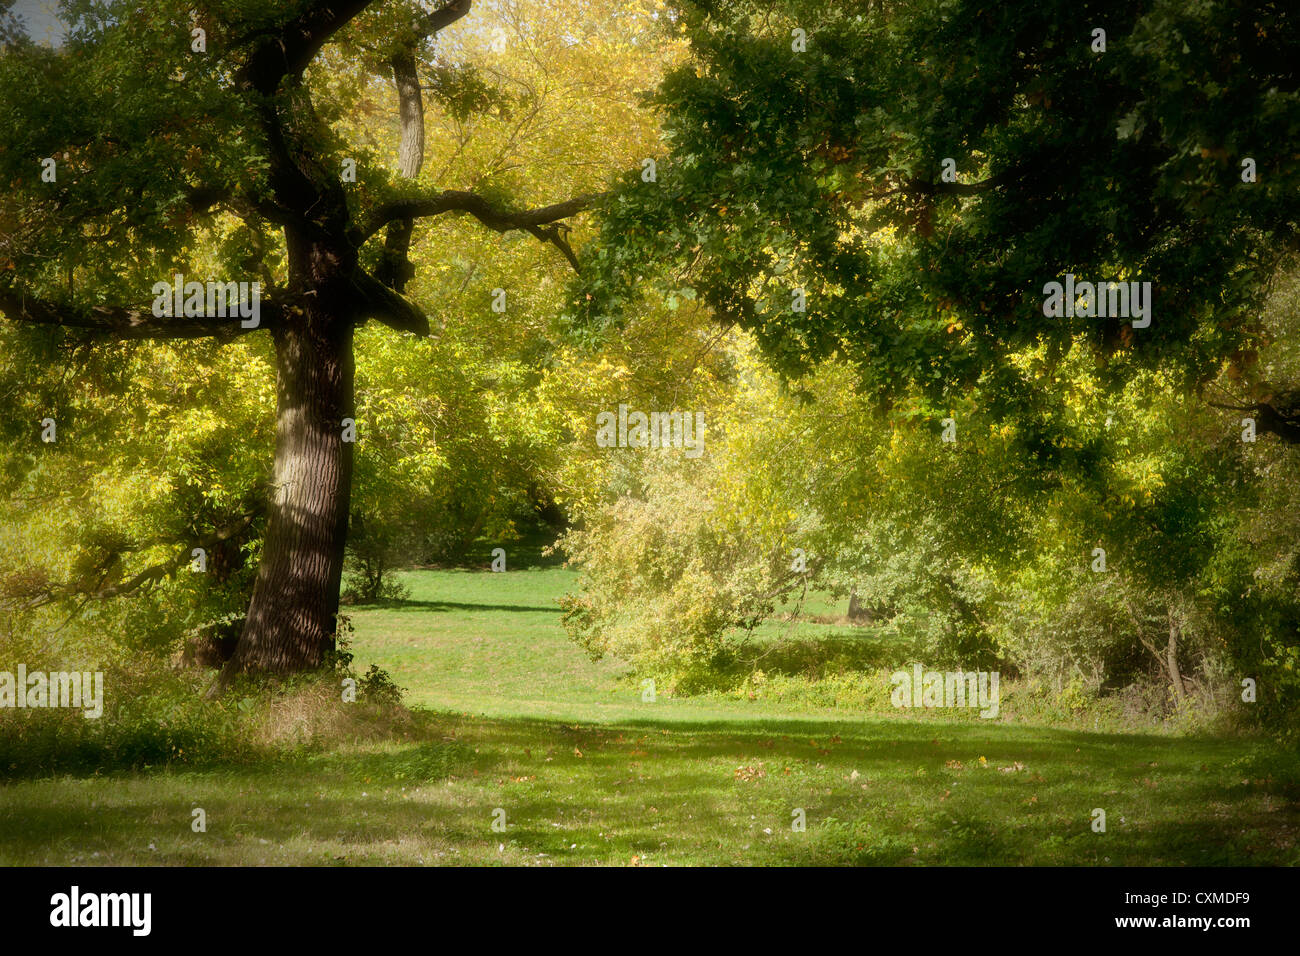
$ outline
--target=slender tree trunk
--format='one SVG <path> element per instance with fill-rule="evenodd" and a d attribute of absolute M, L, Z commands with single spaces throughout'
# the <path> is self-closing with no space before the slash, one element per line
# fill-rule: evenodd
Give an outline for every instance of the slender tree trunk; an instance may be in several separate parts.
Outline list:
<path fill-rule="evenodd" d="M 223 671 L 217 687 L 224 687 L 235 674 L 248 671 L 291 672 L 317 667 L 334 647 L 351 493 L 353 444 L 343 441 L 343 419 L 354 417 L 353 321 L 332 309 L 346 308 L 346 299 L 333 298 L 326 289 L 317 289 L 316 303 L 303 312 L 302 321 L 275 330 L 278 373 L 276 450 L 273 501 L 257 577 L 245 627 L 234 654 Z"/>
<path fill-rule="evenodd" d="M 391 62 L 399 98 L 401 137 L 399 148 L 399 173 L 404 179 L 417 179 L 423 165 L 425 148 L 423 100 L 419 82 L 415 45 L 411 44 L 393 56 Z M 400 293 L 416 271 L 408 258 L 413 234 L 414 220 L 395 220 L 388 227 L 383 258 L 376 272 L 376 277 Z"/>
<path fill-rule="evenodd" d="M 850 590 L 847 614 L 848 620 L 854 622 L 859 621 L 866 617 L 865 609 L 860 605 L 855 584 Z"/>
<path fill-rule="evenodd" d="M 1178 636 L 1179 632 L 1176 615 L 1170 608 L 1169 617 L 1169 632 L 1166 653 L 1167 666 L 1174 690 L 1175 696 L 1180 702 L 1185 699 L 1186 693 L 1177 658 L 1178 650 Z"/>

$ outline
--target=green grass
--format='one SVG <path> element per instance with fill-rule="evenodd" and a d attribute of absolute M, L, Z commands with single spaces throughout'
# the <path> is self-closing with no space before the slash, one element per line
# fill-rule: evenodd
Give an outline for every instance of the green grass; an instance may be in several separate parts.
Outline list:
<path fill-rule="evenodd" d="M 0 863 L 9 864 L 692 864 L 1079 864 L 1084 865 L 1297 864 L 1300 758 L 1262 740 L 1086 732 L 1022 724 L 875 714 L 718 695 L 648 702 L 614 663 L 592 663 L 564 636 L 554 600 L 575 578 L 563 569 L 539 567 L 498 574 L 467 569 L 408 573 L 409 601 L 352 610 L 357 671 L 373 662 L 388 670 L 420 714 L 407 737 L 256 764 L 20 780 L 0 786 Z M 799 637 L 831 635 L 834 627 L 771 625 Z M 193 807 L 207 811 L 208 832 L 191 832 Z M 1107 833 L 1090 831 L 1092 809 L 1106 810 Z M 494 809 L 505 810 L 506 832 L 492 831 Z M 806 833 L 790 828 L 795 809 L 805 812 Z"/>

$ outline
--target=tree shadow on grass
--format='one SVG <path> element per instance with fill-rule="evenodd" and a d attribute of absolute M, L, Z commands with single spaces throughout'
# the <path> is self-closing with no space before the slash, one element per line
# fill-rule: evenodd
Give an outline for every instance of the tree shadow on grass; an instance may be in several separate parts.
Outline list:
<path fill-rule="evenodd" d="M 523 605 L 472 603 L 402 599 L 353 605 L 350 609 L 361 610 L 416 611 L 435 611 L 439 612 L 462 611 L 486 611 L 520 613 L 563 613 L 561 608 L 542 605 Z"/>
<path fill-rule="evenodd" d="M 87 779 L 57 779 L 0 788 L 0 845 L 11 860 L 42 859 L 53 847 L 65 860 L 101 852 L 107 862 L 214 864 L 238 862 L 368 864 L 399 862 L 624 863 L 631 861 L 848 865 L 1237 864 L 1294 862 L 1300 765 L 1270 746 L 1237 740 L 1103 734 L 991 724 L 946 724 L 887 719 L 835 720 L 793 718 L 751 722 L 638 720 L 599 724 L 535 718 L 474 718 L 448 713 L 423 713 L 412 738 L 203 773 L 179 769 Z M 1096 806 L 1108 807 L 1108 834 L 1091 833 L 1088 815 Z M 194 805 L 208 812 L 208 833 L 189 832 Z M 793 832 L 789 822 L 796 807 L 807 815 L 807 831 Z M 507 815 L 504 833 L 490 828 L 497 808 Z"/>

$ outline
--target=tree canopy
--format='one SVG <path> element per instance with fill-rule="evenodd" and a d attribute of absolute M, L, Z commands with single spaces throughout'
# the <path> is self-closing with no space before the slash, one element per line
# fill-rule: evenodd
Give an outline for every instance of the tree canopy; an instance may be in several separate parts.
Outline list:
<path fill-rule="evenodd" d="M 843 355 L 857 367 L 866 386 L 884 397 L 916 384 L 940 407 L 975 388 L 988 409 L 1013 409 L 1052 430 L 1032 383 L 1008 358 L 1040 344 L 1052 363 L 1077 346 L 1094 351 L 1116 384 L 1153 362 L 1175 370 L 1186 384 L 1204 383 L 1227 358 L 1249 367 L 1259 340 L 1258 309 L 1281 257 L 1295 246 L 1298 135 L 1297 20 L 1287 4 L 1149 2 L 1004 4 L 973 2 L 794 3 L 717 2 L 685 4 L 679 28 L 691 42 L 692 60 L 668 75 L 654 98 L 665 115 L 665 140 L 654 183 L 628 177 L 610 205 L 579 303 L 581 318 L 597 327 L 617 319 L 642 275 L 671 273 L 725 320 L 752 331 L 776 365 L 793 372 L 831 354 Z M 1071 274 L 1081 282 L 1151 282 L 1150 327 L 1135 327 L 1126 316 L 1044 315 L 1045 285 Z M 1266 405 L 1271 391 L 1260 387 L 1249 398 Z"/>

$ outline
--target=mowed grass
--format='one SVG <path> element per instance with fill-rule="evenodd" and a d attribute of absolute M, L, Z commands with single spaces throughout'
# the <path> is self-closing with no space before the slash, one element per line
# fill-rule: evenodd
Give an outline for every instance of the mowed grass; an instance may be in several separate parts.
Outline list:
<path fill-rule="evenodd" d="M 777 701 L 711 697 L 643 701 L 640 687 L 612 663 L 592 663 L 564 636 L 555 600 L 576 578 L 561 568 L 533 567 L 498 574 L 464 569 L 406 573 L 409 601 L 351 610 L 357 671 L 375 663 L 389 671 L 419 715 L 408 739 L 350 746 L 268 764 L 15 781 L 0 787 L 0 864 L 665 864 L 1146 865 L 1296 864 L 1300 821 L 1300 759 L 1264 741 L 1148 734 L 1099 734 L 996 722 L 856 714 L 832 708 L 795 711 Z M 195 806 L 207 811 L 207 833 L 190 829 Z M 1092 832 L 1093 809 L 1106 812 L 1106 833 Z M 798 624 L 799 635 L 833 630 Z"/>

